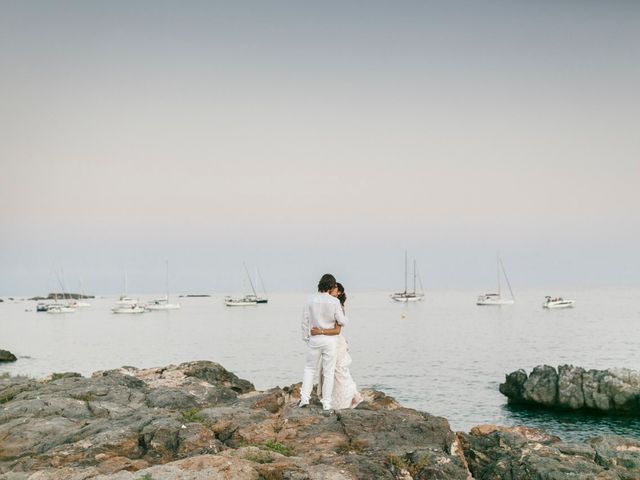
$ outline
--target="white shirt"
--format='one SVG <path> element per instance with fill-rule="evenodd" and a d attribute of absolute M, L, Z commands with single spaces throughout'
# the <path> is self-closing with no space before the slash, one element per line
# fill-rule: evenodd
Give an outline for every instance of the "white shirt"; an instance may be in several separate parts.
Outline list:
<path fill-rule="evenodd" d="M 343 327 L 347 324 L 347 318 L 344 314 L 339 300 L 328 293 L 324 292 L 312 295 L 307 301 L 303 309 L 302 322 L 302 336 L 304 341 L 308 342 L 311 337 L 310 330 L 314 327 L 325 329 L 330 329 L 334 328 L 336 322 Z M 312 337 L 329 337 L 320 335 Z"/>

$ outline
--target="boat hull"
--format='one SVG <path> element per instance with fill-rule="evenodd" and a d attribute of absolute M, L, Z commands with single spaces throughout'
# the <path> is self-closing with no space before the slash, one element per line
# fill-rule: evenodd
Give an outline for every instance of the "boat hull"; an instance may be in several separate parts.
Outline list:
<path fill-rule="evenodd" d="M 112 308 L 112 313 L 117 314 L 140 314 L 145 312 L 145 309 L 141 307 L 137 306 L 133 307 L 116 307 Z"/>
<path fill-rule="evenodd" d="M 514 299 L 505 299 L 496 294 L 488 294 L 486 295 L 482 295 L 476 300 L 476 305 L 483 306 L 492 306 L 511 305 L 515 303 Z"/>
<path fill-rule="evenodd" d="M 556 302 L 551 302 L 543 304 L 543 308 L 550 309 L 552 309 L 573 308 L 575 302 L 572 300 L 564 300 L 566 301 Z"/>
<path fill-rule="evenodd" d="M 71 313 L 75 313 L 75 309 L 71 307 L 66 307 L 50 306 L 46 311 L 47 313 L 52 314 L 60 314 Z"/>
<path fill-rule="evenodd" d="M 391 299 L 397 302 L 406 303 L 411 302 L 415 302 L 423 300 L 424 296 L 425 295 L 418 295 L 420 294 L 412 295 L 405 295 L 401 294 L 399 295 L 393 294 L 395 295 L 391 295 Z"/>

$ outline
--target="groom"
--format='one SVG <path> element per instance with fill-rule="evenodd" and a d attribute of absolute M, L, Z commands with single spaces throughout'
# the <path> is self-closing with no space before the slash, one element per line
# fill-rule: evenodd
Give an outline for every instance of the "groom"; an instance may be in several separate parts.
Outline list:
<path fill-rule="evenodd" d="M 331 412 L 331 400 L 337 356 L 337 336 L 323 335 L 310 335 L 311 328 L 330 329 L 334 328 L 336 322 L 342 326 L 346 325 L 347 321 L 338 299 L 331 294 L 337 290 L 336 279 L 332 274 L 324 274 L 318 284 L 318 292 L 307 300 L 303 310 L 302 323 L 302 333 L 303 339 L 307 344 L 307 351 L 299 407 L 307 407 L 309 403 L 316 369 L 322 362 L 323 375 L 322 398 L 323 411 Z"/>

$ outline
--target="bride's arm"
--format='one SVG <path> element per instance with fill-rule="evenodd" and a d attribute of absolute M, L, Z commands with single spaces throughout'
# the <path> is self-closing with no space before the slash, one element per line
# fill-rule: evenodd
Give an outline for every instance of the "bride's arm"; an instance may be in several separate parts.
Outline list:
<path fill-rule="evenodd" d="M 313 327 L 311 330 L 311 335 L 327 335 L 331 336 L 334 335 L 339 335 L 342 327 L 339 324 L 335 323 L 334 328 L 330 329 L 322 329 L 317 327 Z"/>

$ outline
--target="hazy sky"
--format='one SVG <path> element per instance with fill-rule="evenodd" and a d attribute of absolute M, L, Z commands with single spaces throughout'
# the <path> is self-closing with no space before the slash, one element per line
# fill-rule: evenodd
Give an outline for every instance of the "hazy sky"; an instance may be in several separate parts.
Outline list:
<path fill-rule="evenodd" d="M 120 292 L 126 270 L 131 292 L 163 291 L 165 258 L 170 261 L 171 283 L 176 291 L 234 292 L 243 288 L 242 262 L 259 267 L 269 290 L 310 290 L 323 272 L 332 271 L 352 289 L 394 289 L 402 286 L 404 249 L 417 258 L 427 288 L 490 288 L 494 283 L 495 253 L 500 250 L 514 286 L 640 284 L 640 95 L 640 1 L 429 1 L 374 2 L 52 1 L 0 0 L 0 295 L 45 293 L 58 288 L 55 272 L 63 270 L 68 289 L 76 291 L 79 277 L 90 292 Z"/>

